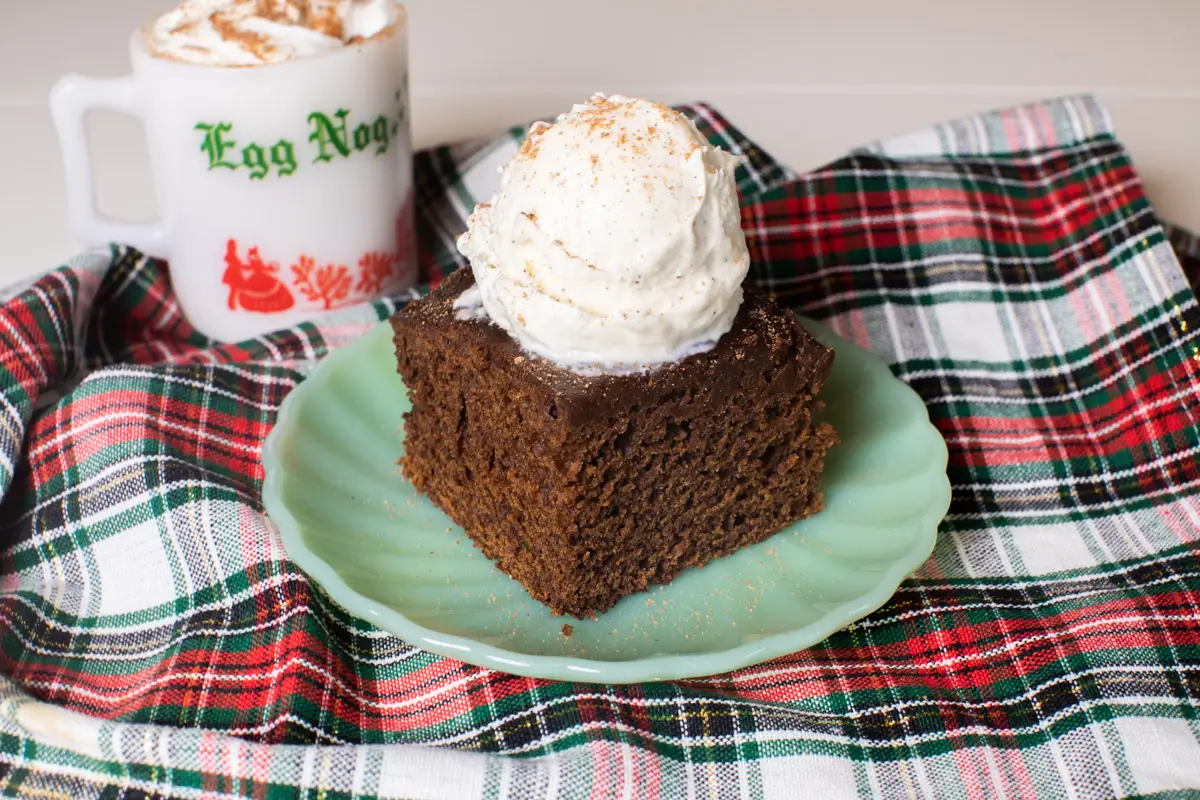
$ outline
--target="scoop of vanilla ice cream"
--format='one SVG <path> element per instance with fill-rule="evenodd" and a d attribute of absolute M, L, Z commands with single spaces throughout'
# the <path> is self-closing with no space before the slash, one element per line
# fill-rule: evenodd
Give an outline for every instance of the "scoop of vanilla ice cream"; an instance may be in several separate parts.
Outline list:
<path fill-rule="evenodd" d="M 525 350 L 576 371 L 627 371 L 644 369 L 709 349 L 730 329 L 742 299 L 741 285 L 750 261 L 742 229 L 734 175 L 738 158 L 712 145 L 680 112 L 642 99 L 597 95 L 558 118 L 553 125 L 536 124 L 516 155 L 503 170 L 500 186 L 490 203 L 477 205 L 457 246 L 470 263 L 478 286 L 459 306 L 480 302 L 488 317 L 515 338 Z"/>

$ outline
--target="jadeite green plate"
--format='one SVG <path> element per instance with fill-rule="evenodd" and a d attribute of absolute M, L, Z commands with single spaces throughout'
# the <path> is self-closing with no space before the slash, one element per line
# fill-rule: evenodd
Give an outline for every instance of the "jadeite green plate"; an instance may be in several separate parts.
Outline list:
<path fill-rule="evenodd" d="M 830 451 L 824 476 L 825 510 L 758 544 L 683 574 L 669 585 L 627 598 L 594 621 L 555 617 L 475 549 L 463 531 L 404 480 L 396 463 L 403 450 L 402 414 L 408 409 L 405 387 L 396 372 L 389 325 L 384 322 L 353 344 L 329 356 L 286 399 L 264 449 L 266 509 L 279 528 L 290 557 L 333 598 L 352 613 L 428 651 L 502 671 L 541 678 L 610 683 L 676 679 L 727 672 L 807 647 L 883 605 L 905 577 L 929 556 L 950 497 L 946 447 L 917 395 L 893 377 L 882 361 L 813 322 L 802 321 L 815 337 L 836 351 L 835 365 L 823 393 L 826 419 L 838 429 L 842 442 Z M 570 639 L 561 632 L 565 622 L 574 626 Z"/>

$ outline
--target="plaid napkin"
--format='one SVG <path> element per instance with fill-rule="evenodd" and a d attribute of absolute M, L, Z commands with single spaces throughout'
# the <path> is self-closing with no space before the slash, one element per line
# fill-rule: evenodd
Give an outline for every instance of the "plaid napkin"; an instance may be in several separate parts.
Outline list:
<path fill-rule="evenodd" d="M 675 683 L 599 687 L 519 678 L 431 655 L 346 614 L 290 563 L 262 507 L 259 450 L 282 400 L 324 354 L 356 338 L 407 298 L 365 305 L 256 340 L 218 346 L 195 333 L 181 317 L 162 265 L 121 247 L 79 256 L 9 299 L 0 310 L 0 793 L 41 798 L 209 798 L 1002 797 L 1107 798 L 1200 792 L 1200 315 L 1177 258 L 1105 113 L 1091 98 L 1073 98 L 981 116 L 866 147 L 808 176 L 789 173 L 705 105 L 688 108 L 711 139 L 749 159 L 738 175 L 757 285 L 879 354 L 922 396 L 949 446 L 954 499 L 932 557 L 884 608 L 813 648 L 735 673 Z M 523 131 L 490 143 L 425 152 L 418 162 L 422 263 L 430 282 L 462 264 L 451 243 Z M 1176 245 L 1195 271 L 1200 248 L 1179 231 Z"/>

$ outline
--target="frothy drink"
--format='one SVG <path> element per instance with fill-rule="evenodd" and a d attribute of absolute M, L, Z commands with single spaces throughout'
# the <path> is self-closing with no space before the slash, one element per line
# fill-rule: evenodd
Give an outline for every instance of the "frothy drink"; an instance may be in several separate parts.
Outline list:
<path fill-rule="evenodd" d="M 265 65 L 319 55 L 364 42 L 384 34 L 398 23 L 399 7 L 388 0 L 186 0 L 180 5 L 143 28 L 144 45 L 153 57 L 193 64 L 229 67 Z"/>
<path fill-rule="evenodd" d="M 412 154 L 408 128 L 406 10 L 395 0 L 185 0 L 180 6 L 133 32 L 130 40 L 131 76 L 112 79 L 65 76 L 51 93 L 51 110 L 61 137 L 72 227 L 88 245 L 117 241 L 166 261 L 182 311 L 196 331 L 220 341 L 236 341 L 405 291 L 417 281 L 413 208 Z M 134 224 L 103 217 L 94 206 L 84 115 L 98 105 L 142 116 L 159 205 L 159 221 Z"/>

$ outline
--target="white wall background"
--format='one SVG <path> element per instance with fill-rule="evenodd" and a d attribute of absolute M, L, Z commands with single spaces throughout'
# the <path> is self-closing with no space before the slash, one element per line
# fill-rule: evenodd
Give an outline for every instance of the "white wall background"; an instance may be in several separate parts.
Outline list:
<path fill-rule="evenodd" d="M 1195 0 L 1009 0 L 1001 4 L 951 0 L 847 0 L 820 2 L 789 0 L 409 0 L 414 135 L 418 146 L 485 134 L 515 122 L 559 112 L 594 91 L 635 94 L 670 102 L 700 99 L 711 102 L 769 151 L 799 170 L 814 167 L 861 143 L 967 113 L 1053 95 L 1094 90 L 1109 108 L 1162 216 L 1200 229 L 1200 3 Z M 66 71 L 115 76 L 127 71 L 126 40 L 132 28 L 172 5 L 171 0 L 0 0 L 0 283 L 42 271 L 70 255 L 77 247 L 66 225 L 62 173 L 45 99 L 55 79 Z M 127 119 L 101 113 L 93 116 L 92 141 L 101 208 L 132 220 L 154 217 L 148 170 L 137 126 Z"/>

